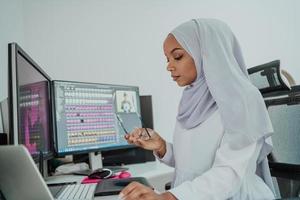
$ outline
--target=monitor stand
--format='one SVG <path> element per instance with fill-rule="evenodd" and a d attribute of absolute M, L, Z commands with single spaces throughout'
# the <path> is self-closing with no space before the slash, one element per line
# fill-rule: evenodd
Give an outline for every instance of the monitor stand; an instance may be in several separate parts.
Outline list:
<path fill-rule="evenodd" d="M 75 175 L 82 175 L 87 176 L 89 175 L 96 170 L 103 168 L 103 160 L 101 152 L 91 152 L 93 153 L 89 153 L 89 161 L 90 169 L 86 170 L 83 170 L 72 173 Z M 114 173 L 123 171 L 128 170 L 128 168 L 123 166 L 107 166 L 104 168 L 108 168 L 112 170 L 113 172 Z"/>
<path fill-rule="evenodd" d="M 88 154 L 89 156 L 89 169 L 88 169 L 84 167 L 86 169 L 82 169 L 82 166 L 79 166 L 84 163 L 85 162 L 79 162 L 73 163 L 73 165 L 66 164 L 65 168 L 71 168 L 66 171 L 72 171 L 72 174 L 77 175 L 87 176 L 89 175 L 96 170 L 103 168 L 102 160 L 102 156 L 100 151 L 98 152 L 92 152 Z M 77 164 L 78 166 L 76 166 Z"/>
<path fill-rule="evenodd" d="M 93 152 L 89 153 L 89 161 L 90 169 L 93 171 L 100 168 L 103 168 L 102 157 L 102 156 L 101 152 Z"/>
<path fill-rule="evenodd" d="M 89 163 L 90 169 L 86 170 L 82 170 L 74 172 L 73 174 L 76 175 L 82 175 L 87 176 L 93 172 L 94 171 L 98 169 L 103 168 L 102 157 L 101 152 L 92 152 L 90 153 L 89 154 Z"/>

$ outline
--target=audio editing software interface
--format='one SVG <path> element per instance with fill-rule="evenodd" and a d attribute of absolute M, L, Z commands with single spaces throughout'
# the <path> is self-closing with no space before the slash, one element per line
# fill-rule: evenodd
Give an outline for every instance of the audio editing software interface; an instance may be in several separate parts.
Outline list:
<path fill-rule="evenodd" d="M 129 146 L 124 138 L 124 134 L 133 130 L 134 127 L 141 127 L 139 103 L 138 88 L 136 87 L 117 86 L 111 85 L 84 83 L 58 81 L 54 81 L 54 86 L 56 125 L 56 144 L 58 152 L 62 154 L 70 152 L 76 152 L 89 151 L 99 149 L 111 148 L 123 146 Z"/>

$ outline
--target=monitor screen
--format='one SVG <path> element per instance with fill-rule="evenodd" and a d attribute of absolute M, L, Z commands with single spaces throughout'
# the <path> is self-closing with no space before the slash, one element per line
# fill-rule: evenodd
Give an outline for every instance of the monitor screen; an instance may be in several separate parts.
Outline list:
<path fill-rule="evenodd" d="M 136 127 L 141 127 L 139 91 L 138 87 L 132 86 L 128 86 L 88 83 L 60 81 L 53 81 L 54 94 L 54 101 L 56 133 L 56 138 L 55 145 L 57 153 L 61 155 L 68 154 L 72 154 L 88 152 L 94 152 L 102 150 L 125 148 L 131 147 L 124 138 L 125 132 L 130 132 Z"/>
<path fill-rule="evenodd" d="M 48 75 L 15 43 L 9 44 L 9 107 L 10 119 L 10 143 L 15 144 L 24 144 L 36 162 L 39 158 L 40 152 L 43 152 L 43 157 L 48 158 L 52 156 L 51 145 L 51 114 L 50 85 L 51 81 Z"/>

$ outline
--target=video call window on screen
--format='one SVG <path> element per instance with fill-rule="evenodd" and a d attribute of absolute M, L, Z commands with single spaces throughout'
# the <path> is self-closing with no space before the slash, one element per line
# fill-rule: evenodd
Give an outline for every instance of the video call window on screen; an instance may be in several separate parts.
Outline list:
<path fill-rule="evenodd" d="M 136 113 L 137 111 L 137 96 L 136 91 L 120 90 L 118 91 L 116 91 L 116 95 L 117 111 L 119 113 Z"/>
<path fill-rule="evenodd" d="M 56 126 L 56 147 L 59 154 L 66 154 L 88 152 L 106 149 L 123 148 L 131 147 L 124 138 L 125 133 L 124 128 L 128 131 L 132 131 L 136 127 L 141 127 L 139 94 L 138 87 L 130 86 L 124 86 L 100 84 L 59 81 L 53 81 L 54 93 L 54 102 Z"/>

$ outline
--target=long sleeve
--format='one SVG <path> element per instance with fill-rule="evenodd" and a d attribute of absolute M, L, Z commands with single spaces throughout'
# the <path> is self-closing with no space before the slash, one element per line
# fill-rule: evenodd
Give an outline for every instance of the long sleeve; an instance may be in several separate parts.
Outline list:
<path fill-rule="evenodd" d="M 171 167 L 175 167 L 175 162 L 173 149 L 173 145 L 170 143 L 166 143 L 166 151 L 165 155 L 161 158 L 159 158 L 159 156 L 154 153 L 154 156 L 161 162 Z"/>
<path fill-rule="evenodd" d="M 224 200 L 234 196 L 240 189 L 244 178 L 245 178 L 246 174 L 255 174 L 256 165 L 256 161 L 262 146 L 258 141 L 257 143 L 253 143 L 246 147 L 241 149 L 233 149 L 227 144 L 222 144 L 217 151 L 213 165 L 211 169 L 210 169 L 200 176 L 191 181 L 186 181 L 174 188 L 169 191 L 180 200 L 208 200 L 213 199 Z M 268 195 L 272 197 L 272 194 Z"/>

